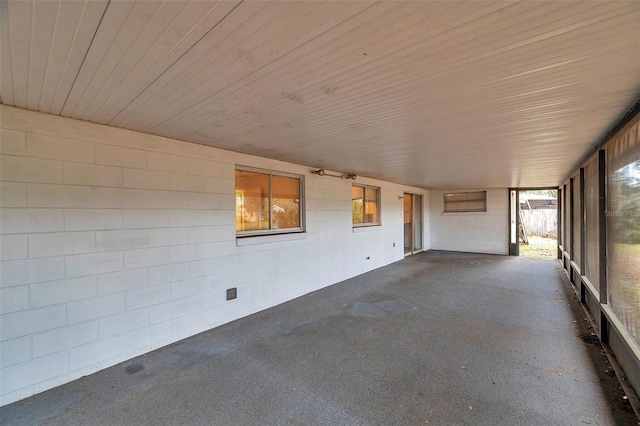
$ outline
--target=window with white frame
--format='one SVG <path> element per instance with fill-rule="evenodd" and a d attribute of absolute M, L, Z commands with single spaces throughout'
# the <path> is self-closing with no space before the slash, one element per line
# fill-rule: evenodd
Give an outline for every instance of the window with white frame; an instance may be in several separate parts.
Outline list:
<path fill-rule="evenodd" d="M 476 191 L 474 192 L 468 192 L 450 193 L 444 194 L 444 212 L 447 213 L 470 212 L 487 212 L 486 191 Z"/>
<path fill-rule="evenodd" d="M 353 184 L 352 187 L 352 222 L 354 227 L 380 225 L 380 188 L 371 186 Z"/>
<path fill-rule="evenodd" d="M 237 166 L 235 171 L 236 219 L 236 233 L 237 237 L 281 233 L 304 232 L 304 212 L 303 199 L 304 177 L 299 175 L 253 168 Z"/>

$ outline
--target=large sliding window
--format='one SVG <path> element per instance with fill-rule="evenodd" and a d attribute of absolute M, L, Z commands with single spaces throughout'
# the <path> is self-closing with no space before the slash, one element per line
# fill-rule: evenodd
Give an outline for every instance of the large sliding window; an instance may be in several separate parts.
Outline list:
<path fill-rule="evenodd" d="M 607 286 L 608 302 L 616 315 L 626 327 L 635 340 L 640 344 L 640 123 L 638 123 L 607 147 L 607 209 L 605 213 L 607 220 Z"/>
<path fill-rule="evenodd" d="M 301 232 L 304 230 L 303 223 L 304 216 L 302 199 L 303 189 L 303 176 L 253 168 L 237 167 L 235 172 L 236 196 L 236 231 L 238 236 L 246 236 L 279 233 Z"/>
<path fill-rule="evenodd" d="M 352 222 L 354 227 L 380 225 L 380 188 L 376 187 L 354 184 L 352 187 Z"/>

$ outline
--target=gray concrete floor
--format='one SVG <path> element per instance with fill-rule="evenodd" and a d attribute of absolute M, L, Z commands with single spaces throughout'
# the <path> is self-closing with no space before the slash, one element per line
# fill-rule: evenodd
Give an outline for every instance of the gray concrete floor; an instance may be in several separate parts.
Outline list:
<path fill-rule="evenodd" d="M 559 264 L 555 261 L 435 251 L 423 253 L 193 337 L 1 409 L 0 418 L 3 425 L 57 424 L 78 425 L 179 425 L 472 425 L 637 425 L 637 419 L 623 399 L 615 378 L 604 373 L 608 366 L 599 344 L 592 337 L 581 308 Z"/>

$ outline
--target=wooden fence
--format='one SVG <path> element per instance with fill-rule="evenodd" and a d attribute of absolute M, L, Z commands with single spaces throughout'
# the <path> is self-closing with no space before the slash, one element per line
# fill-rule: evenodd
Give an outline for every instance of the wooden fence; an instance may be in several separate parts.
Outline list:
<path fill-rule="evenodd" d="M 522 210 L 522 214 L 521 216 L 523 225 L 527 235 L 531 235 L 554 238 L 557 238 L 557 209 L 536 209 L 534 210 Z"/>

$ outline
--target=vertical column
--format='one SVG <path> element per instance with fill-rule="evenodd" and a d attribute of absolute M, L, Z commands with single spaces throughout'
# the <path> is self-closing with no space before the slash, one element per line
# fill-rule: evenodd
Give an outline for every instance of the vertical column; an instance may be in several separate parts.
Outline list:
<path fill-rule="evenodd" d="M 567 250 L 569 254 L 570 260 L 574 260 L 574 250 L 575 227 L 573 211 L 575 201 L 574 198 L 574 178 L 571 178 L 569 184 L 569 204 L 568 208 L 569 224 L 569 242 Z M 575 284 L 574 274 L 574 270 L 571 266 L 571 262 L 568 263 L 570 281 Z"/>
<path fill-rule="evenodd" d="M 509 229 L 510 227 L 509 236 L 509 255 L 514 256 L 519 256 L 519 192 L 517 189 L 509 188 Z"/>
<path fill-rule="evenodd" d="M 599 182 L 598 186 L 599 200 L 599 207 L 598 211 L 599 219 L 599 285 L 600 304 L 607 304 L 608 300 L 607 287 L 607 260 L 606 256 L 607 242 L 607 219 L 605 213 L 607 207 L 606 192 L 606 150 L 600 150 L 598 158 L 599 172 L 598 171 Z M 600 316 L 600 340 L 605 343 L 608 343 L 609 334 L 608 330 L 609 326 L 606 316 L 601 309 Z"/>
<path fill-rule="evenodd" d="M 564 240 L 562 234 L 564 231 L 562 224 L 562 218 L 563 210 L 562 206 L 563 202 L 562 203 L 563 197 L 563 190 L 560 188 L 558 188 L 557 193 L 557 253 L 557 258 L 562 260 L 562 251 L 560 247 L 564 247 Z"/>
<path fill-rule="evenodd" d="M 580 253 L 580 263 L 579 267 L 581 276 L 586 274 L 586 231 L 585 208 L 585 169 L 581 166 L 579 173 L 580 192 L 579 215 L 579 219 L 580 245 L 579 249 Z M 580 280 L 580 286 L 581 302 L 586 304 L 586 286 L 581 278 Z"/>

